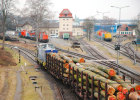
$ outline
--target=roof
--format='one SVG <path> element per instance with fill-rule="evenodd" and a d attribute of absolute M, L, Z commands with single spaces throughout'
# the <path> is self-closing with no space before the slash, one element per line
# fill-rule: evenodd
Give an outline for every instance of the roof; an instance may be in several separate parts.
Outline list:
<path fill-rule="evenodd" d="M 132 28 L 130 27 L 126 24 L 122 24 L 121 27 L 120 26 L 117 30 L 121 29 L 119 30 L 121 31 L 132 31 Z"/>
<path fill-rule="evenodd" d="M 24 22 L 26 23 L 20 24 L 15 25 L 18 27 L 22 27 L 26 25 L 28 25 L 33 26 L 28 22 Z"/>
<path fill-rule="evenodd" d="M 42 24 L 40 28 L 59 28 L 59 23 L 57 22 L 54 22 L 50 23 L 44 23 L 43 26 Z"/>
<path fill-rule="evenodd" d="M 72 18 L 72 13 L 68 10 L 70 9 L 63 9 L 61 13 L 59 14 L 59 18 Z"/>

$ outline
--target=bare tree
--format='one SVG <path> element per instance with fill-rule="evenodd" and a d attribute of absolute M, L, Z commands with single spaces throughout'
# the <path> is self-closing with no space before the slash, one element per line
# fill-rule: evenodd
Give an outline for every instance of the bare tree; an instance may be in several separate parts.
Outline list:
<path fill-rule="evenodd" d="M 0 11 L 1 16 L 2 26 L 3 40 L 2 49 L 4 49 L 5 38 L 6 26 L 7 17 L 9 13 L 13 11 L 13 8 L 15 8 L 14 4 L 14 0 L 1 0 L 0 2 L 0 6 L 1 8 L 0 9 L 1 13 Z"/>
<path fill-rule="evenodd" d="M 49 0 L 27 0 L 26 3 L 27 8 L 25 9 L 28 9 L 28 12 L 25 13 L 29 16 L 30 16 L 31 22 L 35 31 L 36 35 L 37 45 L 38 46 L 39 29 L 42 24 L 43 24 L 43 20 L 45 20 L 49 18 L 51 16 L 50 13 L 49 7 L 51 3 L 50 2 Z"/>
<path fill-rule="evenodd" d="M 87 37 L 87 38 L 90 42 L 91 34 L 92 33 L 94 29 L 94 25 L 95 19 L 94 17 L 90 17 L 85 19 L 83 24 L 83 28 L 86 29 L 87 35 L 86 33 Z"/>
<path fill-rule="evenodd" d="M 112 18 L 107 17 L 109 16 L 104 16 L 103 19 L 102 25 L 114 25 L 116 21 L 116 19 Z"/>
<path fill-rule="evenodd" d="M 140 35 L 140 12 L 138 15 L 138 19 L 136 23 L 137 27 L 136 28 L 136 32 L 139 37 Z"/>

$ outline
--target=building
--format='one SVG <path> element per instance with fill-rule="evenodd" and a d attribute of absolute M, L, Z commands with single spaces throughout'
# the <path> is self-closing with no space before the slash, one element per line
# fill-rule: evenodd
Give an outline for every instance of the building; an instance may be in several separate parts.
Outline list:
<path fill-rule="evenodd" d="M 135 35 L 135 31 L 129 26 L 127 24 L 123 24 L 117 29 L 117 33 L 118 35 L 120 30 L 120 35 L 125 35 L 130 36 Z"/>
<path fill-rule="evenodd" d="M 27 22 L 23 23 L 25 24 L 18 24 L 16 27 L 16 31 L 19 32 L 23 30 L 27 30 L 29 32 L 33 30 L 33 29 L 32 25 Z"/>
<path fill-rule="evenodd" d="M 43 23 L 40 27 L 40 32 L 45 32 L 49 34 L 50 35 L 59 35 L 57 36 L 62 37 L 64 33 L 68 33 L 71 36 L 82 36 L 85 32 L 83 31 L 83 27 L 79 24 L 75 24 L 77 23 L 77 19 L 73 19 L 72 13 L 68 10 L 70 9 L 63 9 L 59 15 L 59 21 L 55 21 L 55 22 L 50 20 Z M 16 28 L 16 32 L 17 30 L 18 32 L 24 30 L 28 31 L 29 32 L 33 30 L 32 25 L 26 22 L 26 23 L 22 25 L 18 25 Z"/>

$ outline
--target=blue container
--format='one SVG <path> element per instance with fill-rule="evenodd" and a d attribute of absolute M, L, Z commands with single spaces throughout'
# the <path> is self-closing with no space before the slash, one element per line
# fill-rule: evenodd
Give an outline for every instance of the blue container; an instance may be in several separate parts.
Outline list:
<path fill-rule="evenodd" d="M 26 33 L 26 37 L 30 37 L 30 34 L 28 33 Z"/>
<path fill-rule="evenodd" d="M 18 34 L 19 38 L 21 36 L 21 32 L 19 32 Z"/>

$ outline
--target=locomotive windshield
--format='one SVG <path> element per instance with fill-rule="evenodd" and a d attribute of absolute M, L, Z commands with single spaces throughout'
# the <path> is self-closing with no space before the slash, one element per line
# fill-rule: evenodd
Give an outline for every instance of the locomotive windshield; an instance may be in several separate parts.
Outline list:
<path fill-rule="evenodd" d="M 52 49 L 55 49 L 53 45 L 54 44 L 48 44 L 48 47 Z"/>

